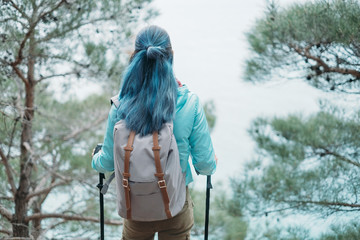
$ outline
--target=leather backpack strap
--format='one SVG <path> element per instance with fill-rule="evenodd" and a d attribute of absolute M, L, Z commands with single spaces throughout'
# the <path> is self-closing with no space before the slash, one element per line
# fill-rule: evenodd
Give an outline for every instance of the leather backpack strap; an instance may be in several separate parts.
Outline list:
<path fill-rule="evenodd" d="M 165 211 L 168 219 L 172 217 L 171 212 L 169 206 L 170 201 L 168 195 L 166 184 L 164 177 L 164 174 L 162 170 L 160 159 L 160 148 L 158 138 L 158 132 L 154 132 L 153 135 L 153 146 L 152 151 L 153 149 L 155 163 L 156 169 L 156 174 L 153 174 L 159 179 L 158 184 L 159 187 L 161 191 L 165 209 Z"/>
<path fill-rule="evenodd" d="M 135 131 L 131 131 L 129 136 L 127 144 L 124 148 L 125 152 L 124 166 L 123 179 L 122 183 L 124 188 L 126 204 L 127 214 L 127 219 L 131 219 L 131 208 L 130 189 L 129 182 L 130 174 L 129 170 L 130 162 L 130 157 L 131 153 L 133 150 L 133 145 L 134 139 L 136 134 Z"/>

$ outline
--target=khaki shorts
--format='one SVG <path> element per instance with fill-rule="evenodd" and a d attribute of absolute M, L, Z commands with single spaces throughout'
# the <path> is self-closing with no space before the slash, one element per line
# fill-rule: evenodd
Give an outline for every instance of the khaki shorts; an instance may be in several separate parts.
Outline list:
<path fill-rule="evenodd" d="M 123 229 L 122 240 L 153 240 L 156 232 L 158 232 L 158 240 L 185 240 L 190 239 L 190 231 L 194 223 L 193 212 L 193 204 L 187 187 L 186 189 L 186 200 L 183 209 L 174 217 L 169 219 L 158 221 L 147 222 L 137 221 L 128 220 L 124 219 L 124 224 Z"/>

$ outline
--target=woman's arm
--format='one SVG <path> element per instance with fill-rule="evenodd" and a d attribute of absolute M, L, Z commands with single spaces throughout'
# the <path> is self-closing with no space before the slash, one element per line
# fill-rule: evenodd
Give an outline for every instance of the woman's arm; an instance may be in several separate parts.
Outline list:
<path fill-rule="evenodd" d="M 113 131 L 116 120 L 116 106 L 112 105 L 109 112 L 107 124 L 103 145 L 101 151 L 94 155 L 92 159 L 92 168 L 99 172 L 103 173 L 109 171 L 114 171 L 113 149 Z"/>
<path fill-rule="evenodd" d="M 198 174 L 206 175 L 210 175 L 214 173 L 216 169 L 216 164 L 215 155 L 212 143 L 208 126 L 205 113 L 202 107 L 198 98 L 197 98 L 196 102 L 194 122 L 193 128 L 189 139 L 190 141 L 192 161 L 195 169 Z"/>

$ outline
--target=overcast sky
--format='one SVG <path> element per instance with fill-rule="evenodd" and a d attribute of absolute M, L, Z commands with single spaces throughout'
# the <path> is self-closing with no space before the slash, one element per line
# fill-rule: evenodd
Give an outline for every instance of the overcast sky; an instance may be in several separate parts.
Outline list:
<path fill-rule="evenodd" d="M 300 81 L 288 81 L 280 83 L 271 82 L 256 85 L 245 83 L 242 79 L 244 62 L 249 53 L 245 35 L 254 24 L 257 18 L 263 16 L 266 5 L 264 0 L 241 1 L 237 0 L 155 0 L 153 4 L 160 12 L 160 16 L 151 22 L 166 29 L 170 36 L 174 51 L 174 67 L 177 78 L 184 83 L 199 96 L 202 101 L 213 100 L 216 106 L 217 123 L 212 135 L 214 147 L 219 159 L 219 165 L 216 173 L 213 177 L 214 181 L 226 180 L 230 176 L 241 174 L 241 167 L 244 162 L 250 160 L 254 155 L 253 151 L 254 143 L 248 136 L 247 131 L 252 120 L 258 116 L 284 116 L 289 113 L 302 112 L 310 113 L 318 110 L 317 99 L 322 93 Z M 295 1 L 281 0 L 279 5 L 284 6 Z M 199 177 L 196 181 L 202 182 L 204 178 Z"/>
<path fill-rule="evenodd" d="M 249 127 L 253 119 L 260 116 L 285 116 L 290 113 L 302 113 L 309 114 L 318 111 L 318 100 L 325 98 L 335 98 L 309 86 L 304 81 L 275 81 L 255 85 L 243 82 L 242 78 L 245 59 L 249 57 L 249 52 L 245 34 L 255 23 L 256 19 L 262 17 L 266 8 L 265 0 L 174 0 L 154 0 L 153 5 L 159 10 L 161 15 L 150 23 L 166 28 L 170 36 L 175 54 L 174 59 L 174 67 L 177 78 L 184 83 L 199 96 L 202 101 L 213 100 L 216 106 L 217 123 L 212 136 L 214 147 L 219 159 L 217 171 L 213 177 L 215 183 L 221 182 L 226 183 L 224 187 L 229 190 L 228 177 L 241 174 L 241 169 L 245 161 L 249 161 L 255 157 L 254 150 L 254 143 L 247 133 Z M 305 227 L 311 229 L 312 234 L 316 235 L 325 230 L 327 225 L 331 223 L 331 218 L 326 221 L 302 216 L 297 216 L 278 222 L 274 220 L 276 224 L 283 224 L 300 223 Z M 195 188 L 205 189 L 205 177 L 195 177 Z M 294 2 L 301 3 L 305 0 L 278 0 L 279 6 L 284 7 Z M 253 226 L 264 221 L 264 219 L 252 220 Z"/>

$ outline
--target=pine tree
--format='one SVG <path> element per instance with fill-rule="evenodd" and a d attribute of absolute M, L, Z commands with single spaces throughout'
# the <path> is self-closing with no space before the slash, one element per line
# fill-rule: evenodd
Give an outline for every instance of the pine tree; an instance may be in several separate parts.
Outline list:
<path fill-rule="evenodd" d="M 360 143 L 360 138 L 357 132 L 360 126 L 360 111 L 344 116 L 343 111 L 329 107 L 324 107 L 321 111 L 306 118 L 300 114 L 290 115 L 286 118 L 275 118 L 271 119 L 259 118 L 253 122 L 249 132 L 257 144 L 258 158 L 247 165 L 246 180 L 238 186 L 237 192 L 243 192 L 244 199 L 248 198 L 248 209 L 254 212 L 261 212 L 267 214 L 272 212 L 293 209 L 298 212 L 307 213 L 317 213 L 324 216 L 339 212 L 355 212 L 360 211 L 360 205 L 357 201 L 360 178 L 360 161 L 359 157 Z M 254 173 L 261 172 L 261 174 Z"/>
<path fill-rule="evenodd" d="M 360 73 L 360 33 L 358 25 L 360 18 L 360 5 L 358 0 L 319 0 L 318 1 L 294 4 L 285 9 L 280 9 L 276 4 L 270 3 L 264 17 L 256 22 L 256 24 L 247 35 L 252 54 L 246 63 L 245 78 L 249 81 L 262 81 L 281 76 L 289 77 L 288 72 L 294 77 L 305 79 L 311 85 L 322 90 L 355 93 L 359 93 Z"/>
<path fill-rule="evenodd" d="M 108 104 L 108 97 L 118 91 L 123 64 L 127 57 L 126 50 L 131 36 L 141 20 L 152 17 L 156 13 L 148 5 L 151 0 L 122 1 L 118 0 L 86 1 L 76 0 L 2 0 L 0 7 L 0 141 L 0 186 L 0 234 L 16 237 L 27 237 L 31 235 L 36 239 L 42 237 L 50 230 L 61 229 L 65 232 L 76 234 L 79 227 L 69 224 L 70 221 L 98 222 L 98 218 L 95 209 L 96 174 L 90 170 L 91 149 L 102 138 L 96 129 L 107 118 Z M 59 209 L 43 208 L 48 198 L 62 198 L 65 191 L 67 199 Z M 74 95 L 90 84 L 96 88 L 98 93 L 79 101 Z M 119 225 L 122 221 L 108 220 L 108 224 Z M 95 228 L 87 225 L 90 232 L 81 234 L 90 234 Z"/>
<path fill-rule="evenodd" d="M 360 211 L 358 199 L 360 169 L 359 146 L 360 112 L 349 107 L 337 107 L 329 103 L 322 103 L 320 111 L 309 116 L 301 114 L 291 114 L 287 117 L 257 118 L 252 124 L 249 130 L 250 135 L 256 143 L 256 157 L 246 165 L 244 175 L 233 179 L 234 200 L 243 211 L 256 216 L 277 213 L 290 213 L 311 214 L 324 217 L 334 214 L 349 213 L 348 219 L 355 219 Z M 258 20 L 247 36 L 251 49 L 251 55 L 246 63 L 245 79 L 253 82 L 270 81 L 276 78 L 280 78 L 290 81 L 294 76 L 325 92 L 337 92 L 340 100 L 345 95 L 357 98 L 360 84 L 360 32 L 358 26 L 360 19 L 360 2 L 351 0 L 319 0 L 293 4 L 286 8 L 282 8 L 270 2 L 264 17 Z M 352 236 L 354 240 L 359 238 L 358 227 L 336 228 L 336 232 L 323 235 L 320 239 L 333 239 L 344 236 Z M 273 229 L 269 239 L 279 239 L 281 229 Z M 295 230 L 293 236 L 308 234 L 305 229 Z"/>

